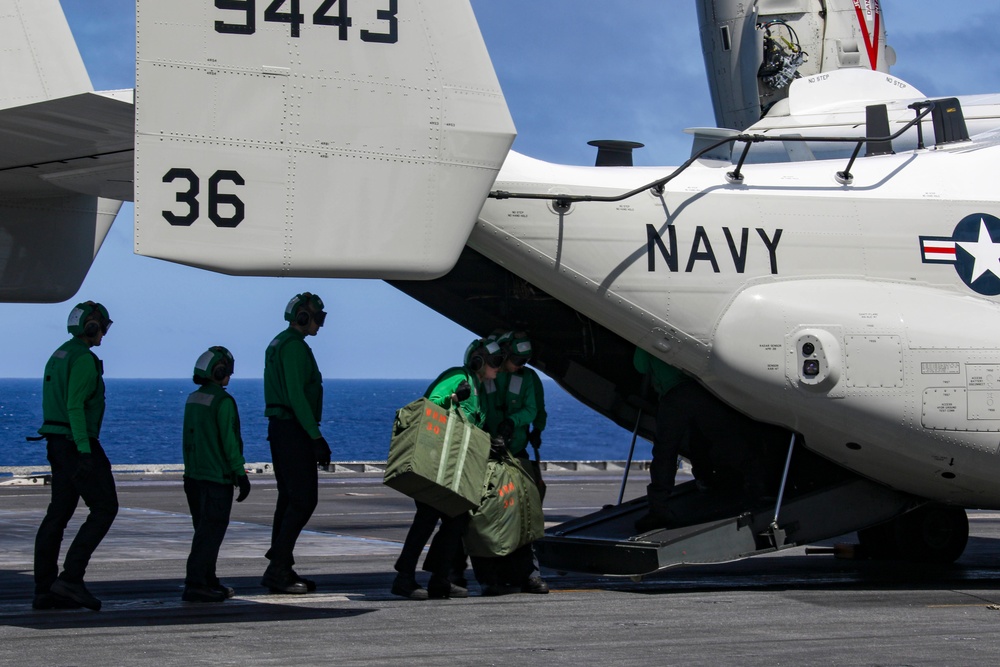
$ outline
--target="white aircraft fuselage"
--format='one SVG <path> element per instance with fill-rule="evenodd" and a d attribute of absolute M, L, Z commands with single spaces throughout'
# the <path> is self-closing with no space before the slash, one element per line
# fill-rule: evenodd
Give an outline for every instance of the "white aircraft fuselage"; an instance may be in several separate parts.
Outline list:
<path fill-rule="evenodd" d="M 695 164 L 667 185 L 662 195 L 649 191 L 618 203 L 578 202 L 560 214 L 549 200 L 489 199 L 469 241 L 470 246 L 608 328 L 696 376 L 728 402 L 751 416 L 800 432 L 810 448 L 852 470 L 908 493 L 970 507 L 1000 507 L 998 443 L 1000 430 L 1000 346 L 995 335 L 1000 329 L 1000 242 L 1000 202 L 989 180 L 1000 146 L 992 140 L 862 159 L 854 164 L 852 185 L 842 185 L 834 178 L 844 161 L 817 161 L 790 165 L 757 164 L 746 167 L 742 185 L 726 182 L 730 164 Z M 496 185 L 507 192 L 618 194 L 662 177 L 670 169 L 563 167 L 510 154 Z M 807 361 L 817 374 L 804 374 Z"/>

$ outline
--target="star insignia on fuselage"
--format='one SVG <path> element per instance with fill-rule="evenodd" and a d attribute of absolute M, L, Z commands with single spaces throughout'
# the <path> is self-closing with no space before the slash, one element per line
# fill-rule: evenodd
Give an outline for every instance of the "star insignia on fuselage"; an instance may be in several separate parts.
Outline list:
<path fill-rule="evenodd" d="M 1000 219 L 990 215 L 977 213 L 967 216 L 960 221 L 951 237 L 940 237 L 920 236 L 922 262 L 927 263 L 945 263 L 954 264 L 958 275 L 966 285 L 978 293 L 991 296 L 1000 294 L 1000 241 Z"/>

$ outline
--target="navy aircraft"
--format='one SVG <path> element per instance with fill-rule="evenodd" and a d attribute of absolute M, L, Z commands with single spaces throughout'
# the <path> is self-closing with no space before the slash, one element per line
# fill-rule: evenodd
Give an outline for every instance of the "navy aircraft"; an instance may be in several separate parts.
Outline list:
<path fill-rule="evenodd" d="M 878 68 L 878 14 L 841 28 L 866 34 L 864 52 L 841 39 L 829 64 L 810 75 L 790 18 L 747 18 L 728 34 L 762 40 L 753 94 L 718 96 L 717 119 L 729 131 L 697 132 L 691 159 L 679 167 L 629 167 L 617 143 L 618 166 L 576 167 L 548 163 L 510 151 L 516 130 L 468 0 L 214 0 L 138 1 L 137 6 L 137 79 L 133 102 L 129 93 L 93 93 L 81 67 L 62 67 L 59 75 L 24 67 L 38 89 L 30 105 L 8 98 L 0 115 L 12 146 L 0 182 L 7 249 L 0 295 L 6 301 L 57 301 L 73 296 L 122 198 L 136 201 L 135 252 L 228 274 L 380 278 L 477 333 L 518 327 L 532 331 L 537 366 L 590 406 L 627 427 L 653 432 L 631 359 L 636 345 L 690 374 L 726 403 L 767 427 L 774 437 L 757 453 L 754 474 L 775 490 L 771 500 L 726 493 L 704 495 L 683 484 L 675 495 L 691 525 L 636 534 L 633 519 L 645 510 L 641 497 L 553 530 L 540 547 L 545 563 L 560 569 L 640 575 L 679 563 L 728 560 L 858 531 L 872 554 L 947 562 L 960 556 L 969 530 L 964 508 L 1000 508 L 998 344 L 1000 277 L 1000 203 L 988 175 L 999 150 L 996 132 L 967 124 L 963 108 L 980 107 L 987 126 L 994 100 L 930 100 Z M 38 59 L 20 25 L 60 26 L 57 2 L 44 0 L 25 7 L 10 3 L 19 20 L 0 23 L 0 36 L 43 64 L 73 61 L 73 48 Z M 46 253 L 54 236 L 77 235 L 63 257 Z M 718 35 L 723 52 L 722 26 L 703 20 L 703 34 Z M 758 161 L 755 150 L 770 143 L 781 149 Z"/>

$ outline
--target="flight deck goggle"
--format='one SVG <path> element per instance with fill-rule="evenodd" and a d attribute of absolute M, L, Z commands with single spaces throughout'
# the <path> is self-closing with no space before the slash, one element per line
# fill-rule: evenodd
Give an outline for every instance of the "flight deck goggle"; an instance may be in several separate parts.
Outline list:
<path fill-rule="evenodd" d="M 99 325 L 102 331 L 102 335 L 106 335 L 108 331 L 113 323 L 113 320 L 105 319 L 100 316 L 95 316 L 97 317 L 92 317 L 86 321 L 84 327 L 88 323 L 93 322 Z"/>

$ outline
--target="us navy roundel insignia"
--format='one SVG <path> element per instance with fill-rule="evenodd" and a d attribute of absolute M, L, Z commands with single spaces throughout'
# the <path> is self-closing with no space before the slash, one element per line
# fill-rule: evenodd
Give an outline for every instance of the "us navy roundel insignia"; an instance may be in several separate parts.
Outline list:
<path fill-rule="evenodd" d="M 920 236 L 922 260 L 925 263 L 943 263 L 954 264 L 958 274 L 965 284 L 978 293 L 991 296 L 1000 294 L 1000 219 L 988 214 L 977 213 L 965 217 L 957 225 L 951 237 Z"/>

